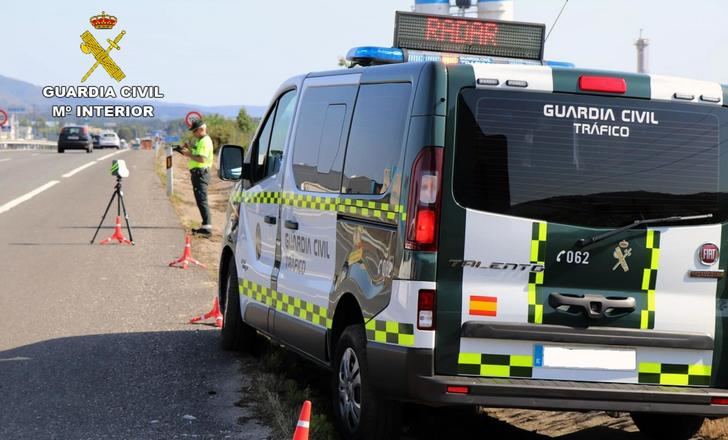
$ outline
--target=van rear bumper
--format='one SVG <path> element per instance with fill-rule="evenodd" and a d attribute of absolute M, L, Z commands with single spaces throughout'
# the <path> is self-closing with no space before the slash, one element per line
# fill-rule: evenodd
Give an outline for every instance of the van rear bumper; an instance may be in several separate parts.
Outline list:
<path fill-rule="evenodd" d="M 370 374 L 375 387 L 387 398 L 436 406 L 459 405 L 478 405 L 503 408 L 522 408 L 548 410 L 643 412 L 721 417 L 728 416 L 728 405 L 711 405 L 711 399 L 715 397 L 728 398 L 728 390 L 711 388 L 677 387 L 631 384 L 582 382 L 529 379 L 487 378 L 441 375 L 434 374 L 434 362 L 433 351 L 428 349 L 414 349 L 391 345 L 375 343 L 370 341 L 367 348 Z M 467 387 L 467 394 L 447 393 L 448 386 Z"/>

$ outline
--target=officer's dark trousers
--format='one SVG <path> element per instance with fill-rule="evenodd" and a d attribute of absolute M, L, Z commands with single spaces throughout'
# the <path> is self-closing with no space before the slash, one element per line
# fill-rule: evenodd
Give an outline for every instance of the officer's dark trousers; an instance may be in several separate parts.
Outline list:
<path fill-rule="evenodd" d="M 210 209 L 209 209 L 207 193 L 208 193 L 208 187 L 210 180 L 210 172 L 208 168 L 198 169 L 191 169 L 191 181 L 196 202 L 202 218 L 202 225 L 211 225 Z"/>

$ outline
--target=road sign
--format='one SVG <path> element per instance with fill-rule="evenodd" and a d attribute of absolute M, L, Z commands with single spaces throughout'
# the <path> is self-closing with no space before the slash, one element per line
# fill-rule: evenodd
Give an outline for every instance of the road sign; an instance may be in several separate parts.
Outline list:
<path fill-rule="evenodd" d="M 10 107 L 9 109 L 8 107 L 8 112 L 13 113 L 26 113 L 27 111 L 28 110 L 24 107 Z"/>
<path fill-rule="evenodd" d="M 8 114 L 5 110 L 1 109 L 0 110 L 0 127 L 4 126 L 8 121 Z"/>
<path fill-rule="evenodd" d="M 165 142 L 168 143 L 175 143 L 180 141 L 180 136 L 166 136 L 165 138 Z"/>
<path fill-rule="evenodd" d="M 195 111 L 190 111 L 185 117 L 185 122 L 188 128 L 192 126 L 192 122 L 195 120 L 201 120 L 202 116 L 199 112 Z"/>

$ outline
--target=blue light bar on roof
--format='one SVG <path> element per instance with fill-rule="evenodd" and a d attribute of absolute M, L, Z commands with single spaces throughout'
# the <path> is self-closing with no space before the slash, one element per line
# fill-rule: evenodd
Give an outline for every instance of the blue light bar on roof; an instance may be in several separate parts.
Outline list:
<path fill-rule="evenodd" d="M 554 67 L 571 68 L 575 68 L 575 64 L 570 62 L 559 61 L 555 61 L 545 60 L 544 62 L 547 66 Z"/>
<path fill-rule="evenodd" d="M 365 66 L 374 65 L 401 63 L 405 62 L 403 50 L 398 48 L 366 46 L 352 48 L 348 53 L 346 59 L 354 64 Z"/>

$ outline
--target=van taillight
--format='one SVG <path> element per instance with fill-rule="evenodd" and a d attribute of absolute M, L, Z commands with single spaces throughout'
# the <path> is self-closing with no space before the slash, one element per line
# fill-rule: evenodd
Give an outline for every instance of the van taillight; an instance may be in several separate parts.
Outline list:
<path fill-rule="evenodd" d="M 412 250 L 429 251 L 437 251 L 438 231 L 440 212 L 440 203 L 442 188 L 442 171 L 443 149 L 438 147 L 426 147 L 418 155 L 413 165 L 411 182 L 408 201 L 405 248 Z"/>
<path fill-rule="evenodd" d="M 418 295 L 418 302 L 417 313 L 418 319 L 417 328 L 420 330 L 435 330 L 435 320 L 436 298 L 436 290 L 419 290 Z"/>

